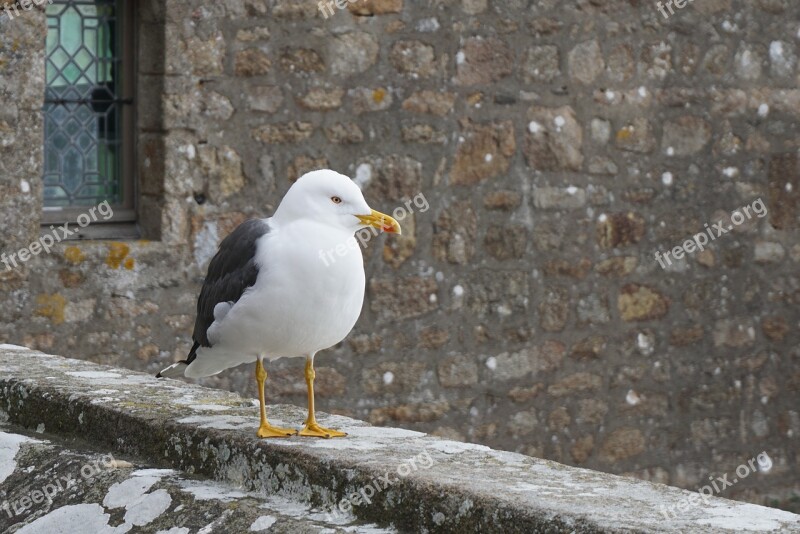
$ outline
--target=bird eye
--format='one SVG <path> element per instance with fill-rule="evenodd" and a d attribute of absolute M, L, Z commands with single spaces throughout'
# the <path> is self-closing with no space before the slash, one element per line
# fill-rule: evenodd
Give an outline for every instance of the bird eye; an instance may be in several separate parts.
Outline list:
<path fill-rule="evenodd" d="M 341 198 L 337 196 L 332 196 L 334 197 L 331 197 L 332 202 L 336 204 L 340 204 L 342 203 L 342 199 Z"/>

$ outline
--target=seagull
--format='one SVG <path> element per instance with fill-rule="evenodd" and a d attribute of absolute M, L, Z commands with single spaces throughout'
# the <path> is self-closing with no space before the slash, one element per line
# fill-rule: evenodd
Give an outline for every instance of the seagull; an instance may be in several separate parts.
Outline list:
<path fill-rule="evenodd" d="M 210 265 L 198 300 L 192 347 L 186 359 L 175 363 L 158 373 L 157 378 L 206 377 L 245 363 L 254 363 L 259 395 L 260 423 L 257 435 L 262 438 L 284 437 L 299 434 L 293 429 L 276 427 L 268 423 L 265 404 L 266 369 L 263 362 L 285 357 L 306 357 L 305 378 L 308 394 L 308 416 L 299 435 L 326 438 L 347 436 L 345 432 L 321 427 L 315 419 L 314 386 L 314 358 L 317 353 L 340 342 L 349 334 L 361 312 L 365 291 L 365 277 L 362 253 L 354 235 L 360 229 L 400 234 L 402 229 L 395 219 L 370 208 L 357 185 L 348 177 L 331 170 L 316 170 L 303 175 L 290 187 L 272 217 L 245 221 L 222 241 Z"/>

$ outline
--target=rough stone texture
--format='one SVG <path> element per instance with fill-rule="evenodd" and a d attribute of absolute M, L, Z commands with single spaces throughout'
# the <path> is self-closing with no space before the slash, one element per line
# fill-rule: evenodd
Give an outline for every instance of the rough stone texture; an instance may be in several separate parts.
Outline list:
<path fill-rule="evenodd" d="M 605 61 L 599 43 L 595 40 L 590 40 L 577 45 L 568 53 L 568 58 L 570 77 L 583 84 L 591 84 L 603 71 L 605 67 Z"/>
<path fill-rule="evenodd" d="M 360 531 L 389 534 L 394 529 L 383 529 L 374 524 L 355 519 L 351 514 L 328 517 L 325 512 L 300 499 L 253 491 L 243 491 L 239 484 L 192 477 L 177 470 L 157 468 L 152 458 L 144 460 L 116 452 L 96 453 L 97 444 L 71 440 L 66 443 L 63 437 L 41 431 L 25 430 L 0 422 L 0 444 L 15 452 L 13 457 L 3 459 L 3 468 L 13 464 L 13 471 L 0 477 L 0 494 L 4 508 L 0 517 L 0 528 L 9 533 L 23 528 L 38 532 L 103 533 L 112 531 L 112 525 L 120 532 L 255 532 L 267 530 L 272 533 L 314 533 Z"/>
<path fill-rule="evenodd" d="M 571 107 L 567 106 L 561 108 L 553 109 L 537 107 L 531 108 L 528 112 L 529 123 L 526 141 L 525 154 L 528 165 L 534 169 L 545 171 L 570 170 L 576 171 L 580 170 L 583 162 L 582 147 L 582 132 Z"/>
<path fill-rule="evenodd" d="M 481 125 L 464 122 L 462 126 L 464 136 L 459 141 L 459 145 L 455 155 L 453 167 L 451 171 L 451 183 L 455 185 L 470 185 L 503 174 L 508 170 L 510 159 L 516 151 L 516 147 L 513 126 L 509 120 L 504 122 Z"/>
<path fill-rule="evenodd" d="M 247 49 L 238 53 L 236 57 L 234 69 L 237 76 L 256 76 L 265 74 L 269 72 L 271 65 L 271 61 L 266 53 L 258 49 Z"/>
<path fill-rule="evenodd" d="M 398 41 L 393 44 L 390 54 L 390 61 L 400 74 L 409 75 L 414 78 L 430 76 L 434 72 L 435 66 L 435 54 L 433 46 L 419 41 Z"/>
<path fill-rule="evenodd" d="M 347 9 L 357 15 L 367 16 L 382 15 L 401 12 L 403 7 L 403 0 L 364 0 L 359 2 L 353 3 L 348 2 Z"/>
<path fill-rule="evenodd" d="M 469 85 L 487 84 L 509 76 L 512 72 L 513 60 L 513 53 L 506 42 L 495 37 L 475 37 L 467 39 L 463 47 L 456 55 L 456 76 L 454 81 L 458 85 L 471 86 Z"/>
<path fill-rule="evenodd" d="M 187 355 L 197 292 L 216 243 L 247 217 L 270 215 L 297 174 L 324 164 L 358 179 L 376 210 L 412 210 L 403 240 L 374 237 L 365 250 L 369 292 L 361 319 L 348 340 L 318 356 L 328 394 L 321 402 L 337 413 L 694 489 L 765 450 L 776 460 L 773 470 L 726 489 L 723 495 L 798 510 L 800 406 L 800 279 L 800 72 L 797 67 L 799 2 L 784 0 L 696 0 L 665 20 L 651 1 L 587 0 L 521 2 L 360 0 L 324 19 L 315 0 L 143 0 L 139 2 L 137 102 L 139 240 L 63 242 L 12 271 L 0 263 L 0 340 L 152 373 Z M 45 15 L 34 8 L 11 21 L 0 13 L 0 252 L 8 254 L 31 244 L 40 229 Z M 678 246 L 713 222 L 760 197 L 769 210 L 663 270 L 653 255 Z M 283 403 L 304 403 L 302 363 L 282 360 L 271 367 Z M 243 367 L 203 380 L 203 384 L 253 394 L 252 370 Z M 631 447 L 618 437 L 641 435 L 643 447 Z"/>
<path fill-rule="evenodd" d="M 412 93 L 403 103 L 401 107 L 405 110 L 422 114 L 431 114 L 443 117 L 452 111 L 456 98 L 455 93 L 440 93 L 432 91 L 425 90 Z"/>
<path fill-rule="evenodd" d="M 544 532 L 581 534 L 635 532 L 787 532 L 800 530 L 800 516 L 785 511 L 713 497 L 700 500 L 700 494 L 632 478 L 625 478 L 396 428 L 376 428 L 346 417 L 319 414 L 320 423 L 348 431 L 347 438 L 328 440 L 298 437 L 264 440 L 256 438 L 257 405 L 238 395 L 116 368 L 61 358 L 9 345 L 0 346 L 0 494 L 6 499 L 0 526 L 52 531 L 139 532 L 187 532 L 191 530 L 245 532 L 269 527 L 269 532 Z M 610 461 L 639 453 L 646 445 L 640 430 L 622 427 L 612 432 L 600 450 Z M 295 406 L 270 405 L 267 412 L 275 424 L 292 427 L 303 420 L 304 410 Z M 533 410 L 517 412 L 510 426 L 520 437 L 528 435 L 542 424 Z M 456 357 L 439 369 L 447 381 L 476 375 Z M 571 421 L 565 408 L 551 412 L 546 423 L 555 429 Z M 573 455 L 583 459 L 593 443 L 584 439 L 573 446 Z M 47 486 L 57 481 L 70 485 L 62 491 Z"/>
<path fill-rule="evenodd" d="M 544 82 L 550 82 L 560 74 L 559 57 L 559 48 L 552 45 L 544 45 L 542 46 L 534 46 L 526 50 L 521 66 L 523 73 L 524 80 L 529 83 Z"/>
<path fill-rule="evenodd" d="M 373 35 L 367 32 L 355 31 L 332 37 L 330 45 L 330 66 L 333 75 L 351 75 L 363 72 L 375 63 L 379 49 L 378 39 Z"/>

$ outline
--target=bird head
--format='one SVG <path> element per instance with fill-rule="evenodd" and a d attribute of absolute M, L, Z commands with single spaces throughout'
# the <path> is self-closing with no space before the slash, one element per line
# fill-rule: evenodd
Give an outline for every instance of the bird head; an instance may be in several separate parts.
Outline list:
<path fill-rule="evenodd" d="M 325 169 L 309 172 L 300 177 L 290 188 L 284 197 L 275 213 L 276 220 L 311 219 L 354 232 L 362 228 L 373 227 L 386 232 L 401 234 L 400 224 L 390 216 L 374 210 L 369 207 L 359 187 L 348 177 L 334 171 Z"/>

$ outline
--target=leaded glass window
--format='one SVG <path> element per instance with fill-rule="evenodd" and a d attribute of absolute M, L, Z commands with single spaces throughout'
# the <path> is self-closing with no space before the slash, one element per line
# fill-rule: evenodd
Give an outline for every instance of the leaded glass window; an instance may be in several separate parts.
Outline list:
<path fill-rule="evenodd" d="M 113 206 L 133 208 L 132 189 L 125 168 L 128 152 L 125 138 L 132 99 L 127 88 L 131 86 L 130 71 L 125 60 L 130 51 L 121 18 L 124 13 L 123 0 L 67 0 L 55 2 L 46 6 L 47 26 L 45 75 L 46 89 L 44 108 L 45 137 L 44 142 L 44 204 L 46 210 L 58 212 L 108 202 Z"/>

